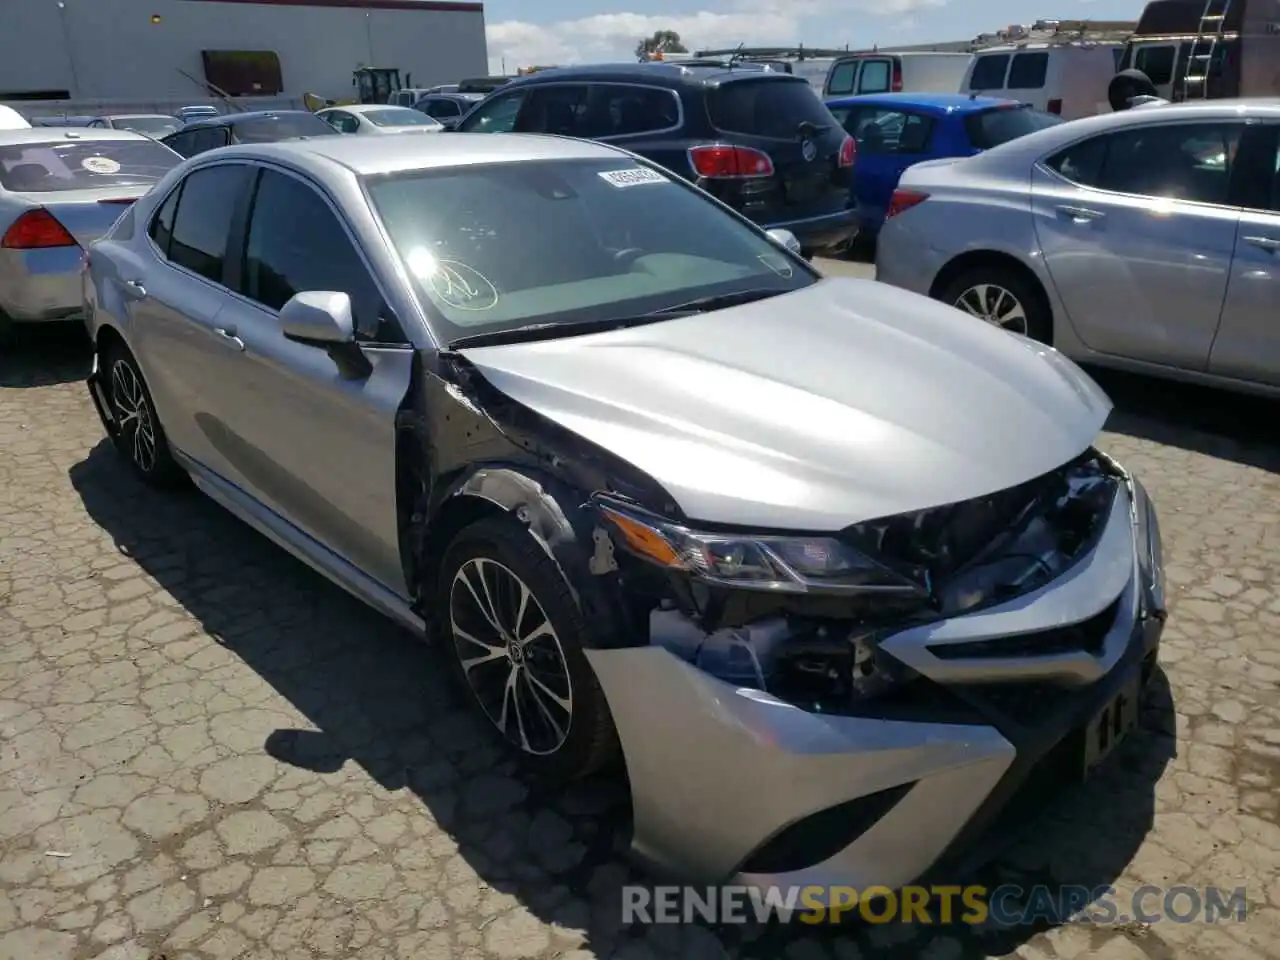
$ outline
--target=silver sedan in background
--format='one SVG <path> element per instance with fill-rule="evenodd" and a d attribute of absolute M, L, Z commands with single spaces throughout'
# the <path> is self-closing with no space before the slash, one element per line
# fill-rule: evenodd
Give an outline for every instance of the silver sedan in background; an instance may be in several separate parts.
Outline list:
<path fill-rule="evenodd" d="M 177 153 L 143 135 L 126 131 L 58 128 L 0 131 L 0 329 L 10 324 L 79 318 L 83 303 L 79 274 L 83 249 L 108 230 L 126 209 L 183 159 Z"/>
<path fill-rule="evenodd" d="M 318 111 L 316 115 L 342 134 L 376 135 L 423 132 L 440 132 L 445 128 L 439 121 L 419 111 L 409 107 L 372 104 L 359 104 L 330 108 Z"/>
<path fill-rule="evenodd" d="M 613 146 L 558 137 L 454 134 L 444 137 L 339 137 L 222 148 L 184 162 L 90 250 L 86 292 L 95 359 L 88 386 L 108 434 L 140 478 L 157 486 L 189 477 L 217 502 L 406 628 L 434 639 L 461 689 L 523 763 L 550 777 L 575 777 L 623 759 L 635 809 L 634 851 L 649 862 L 707 883 L 904 885 L 934 866 L 994 850 L 981 840 L 1017 790 L 1087 775 L 1135 724 L 1142 690 L 1155 669 L 1164 616 L 1158 525 L 1141 484 L 1093 446 L 1111 405 L 1091 379 L 1060 354 L 978 323 L 956 323 L 953 309 L 876 282 L 819 276 L 792 248 L 794 236 L 767 233 L 682 179 Z"/>
<path fill-rule="evenodd" d="M 1076 360 L 1262 393 L 1280 392 L 1280 103 L 1273 101 L 1211 101 L 1193 104 L 1160 105 L 1083 119 L 1041 131 L 968 159 L 925 162 L 903 174 L 877 251 L 877 277 L 882 281 L 937 298 L 999 326 L 1051 344 Z"/>
<path fill-rule="evenodd" d="M 174 116 L 165 114 L 123 114 L 99 116 L 86 125 L 91 129 L 99 128 L 125 130 L 143 134 L 155 139 L 159 139 L 178 130 L 184 125 L 183 121 Z"/>

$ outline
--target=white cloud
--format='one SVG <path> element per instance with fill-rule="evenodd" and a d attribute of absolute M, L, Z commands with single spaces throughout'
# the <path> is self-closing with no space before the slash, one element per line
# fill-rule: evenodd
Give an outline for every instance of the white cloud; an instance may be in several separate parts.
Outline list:
<path fill-rule="evenodd" d="M 514 20 L 490 24 L 487 29 L 490 70 L 500 72 L 504 59 L 507 72 L 514 72 L 518 67 L 632 59 L 636 42 L 662 28 L 677 31 L 688 49 L 723 47 L 745 43 L 749 46 L 799 43 L 803 38 L 803 21 L 807 16 L 836 9 L 857 10 L 883 15 L 945 5 L 949 0 L 792 0 L 781 13 L 777 8 L 756 7 L 762 0 L 739 0 L 723 12 L 702 10 L 683 16 L 654 16 L 630 12 L 605 13 L 583 18 L 543 24 Z M 844 44 L 846 39 L 825 38 L 823 42 Z M 809 46 L 821 45 L 809 37 Z"/>

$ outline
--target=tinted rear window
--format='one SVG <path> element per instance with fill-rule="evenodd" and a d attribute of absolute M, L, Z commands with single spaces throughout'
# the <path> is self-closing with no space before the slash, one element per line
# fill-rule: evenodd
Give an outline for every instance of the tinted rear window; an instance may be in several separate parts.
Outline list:
<path fill-rule="evenodd" d="M 965 118 L 965 126 L 972 145 L 979 149 L 989 149 L 1042 129 L 1064 122 L 1061 117 L 1027 107 L 996 108 L 971 115 Z"/>
<path fill-rule="evenodd" d="M 339 135 L 330 125 L 313 114 L 300 113 L 259 118 L 236 123 L 234 127 L 237 139 L 243 143 L 270 142 L 300 137 Z"/>
<path fill-rule="evenodd" d="M 1034 52 L 1032 53 L 1022 53 L 1014 56 L 1008 75 L 1007 88 L 1011 90 L 1040 89 L 1045 85 L 1047 76 L 1048 52 Z"/>
<path fill-rule="evenodd" d="M 15 144 L 0 147 L 0 185 L 12 192 L 48 192 L 155 183 L 183 159 L 166 147 L 156 142 L 139 140 Z"/>
<path fill-rule="evenodd" d="M 837 127 L 835 119 L 810 85 L 801 79 L 785 79 L 775 77 L 768 79 L 735 80 L 709 90 L 707 105 L 712 124 L 723 132 L 792 140 L 799 136 L 799 125 L 807 121 L 821 127 Z"/>
<path fill-rule="evenodd" d="M 364 116 L 371 123 L 377 126 L 401 126 L 420 125 L 435 126 L 433 119 L 420 112 L 409 108 L 399 108 L 389 107 L 385 109 L 365 111 Z"/>
<path fill-rule="evenodd" d="M 1008 54 L 993 54 L 979 57 L 975 60 L 968 88 L 976 91 L 985 90 L 1003 89 L 1005 85 L 1005 77 L 1009 64 L 1010 58 Z"/>

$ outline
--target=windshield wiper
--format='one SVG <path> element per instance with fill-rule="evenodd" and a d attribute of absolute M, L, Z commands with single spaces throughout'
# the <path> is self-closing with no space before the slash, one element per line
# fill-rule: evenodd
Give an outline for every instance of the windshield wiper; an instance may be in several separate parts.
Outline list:
<path fill-rule="evenodd" d="M 547 322 L 528 324 L 502 330 L 472 334 L 456 338 L 449 343 L 449 350 L 551 339 L 624 329 L 740 305 L 760 300 L 786 292 L 775 289 L 759 288 L 727 294 L 699 298 L 647 313 L 620 317 L 562 322 Z"/>

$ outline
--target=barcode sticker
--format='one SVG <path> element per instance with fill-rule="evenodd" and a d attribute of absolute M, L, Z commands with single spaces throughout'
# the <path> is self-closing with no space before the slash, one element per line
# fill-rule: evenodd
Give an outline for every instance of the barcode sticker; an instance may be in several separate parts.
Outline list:
<path fill-rule="evenodd" d="M 600 172 L 599 176 L 614 187 L 621 188 L 644 184 L 661 183 L 668 183 L 667 178 L 652 169 L 641 167 L 636 167 L 628 169 Z"/>

